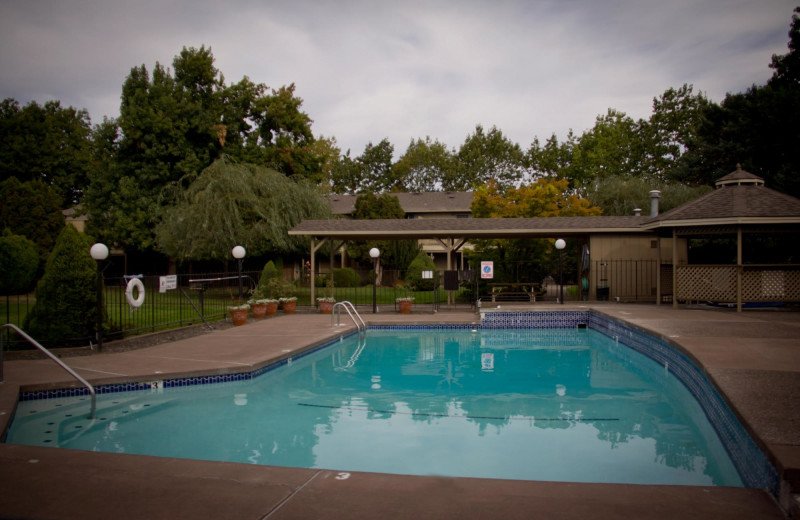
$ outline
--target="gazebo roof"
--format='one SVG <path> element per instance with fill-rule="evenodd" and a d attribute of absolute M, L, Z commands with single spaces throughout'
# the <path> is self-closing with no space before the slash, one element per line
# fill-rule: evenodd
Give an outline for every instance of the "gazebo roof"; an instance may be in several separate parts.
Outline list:
<path fill-rule="evenodd" d="M 732 224 L 800 223 L 800 199 L 779 192 L 766 187 L 762 178 L 743 170 L 738 165 L 737 170 L 716 181 L 717 189 L 698 198 L 650 219 L 644 226 L 647 230 L 662 227 Z"/>

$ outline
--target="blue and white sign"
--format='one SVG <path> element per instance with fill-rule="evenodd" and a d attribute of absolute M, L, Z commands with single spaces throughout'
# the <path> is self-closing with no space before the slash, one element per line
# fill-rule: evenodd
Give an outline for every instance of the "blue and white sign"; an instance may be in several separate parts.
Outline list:
<path fill-rule="evenodd" d="M 493 261 L 482 261 L 480 269 L 481 271 L 481 279 L 493 279 Z"/>

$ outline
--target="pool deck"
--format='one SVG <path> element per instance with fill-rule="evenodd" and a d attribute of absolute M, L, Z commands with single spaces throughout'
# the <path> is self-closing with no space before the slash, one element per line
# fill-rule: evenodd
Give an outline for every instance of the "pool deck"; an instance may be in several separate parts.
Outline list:
<path fill-rule="evenodd" d="M 502 305 L 504 309 L 558 310 L 591 308 L 626 321 L 677 343 L 701 365 L 784 477 L 783 508 L 765 491 L 736 488 L 566 483 L 410 476 L 276 467 L 102 453 L 0 444 L 0 518 L 117 519 L 163 518 L 302 519 L 448 518 L 665 519 L 780 519 L 800 512 L 792 495 L 800 490 L 800 311 L 750 310 L 740 313 L 721 309 L 624 304 L 548 305 L 539 303 L 531 306 Z M 161 345 L 118 353 L 104 353 L 66 359 L 69 365 L 93 384 L 164 379 L 179 376 L 249 371 L 336 336 L 353 326 L 332 329 L 330 316 L 302 313 L 278 316 Z M 20 389 L 75 386 L 69 375 L 50 360 L 5 361 L 5 382 L 0 383 L 0 432 L 12 416 Z M 479 316 L 465 310 L 402 315 L 391 312 L 363 315 L 368 323 L 479 323 Z M 103 395 L 98 397 L 98 409 L 103 409 Z"/>

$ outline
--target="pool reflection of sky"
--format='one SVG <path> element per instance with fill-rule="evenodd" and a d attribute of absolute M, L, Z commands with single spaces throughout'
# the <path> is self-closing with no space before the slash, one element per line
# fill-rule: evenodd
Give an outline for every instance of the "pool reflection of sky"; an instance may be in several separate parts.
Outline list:
<path fill-rule="evenodd" d="M 22 402 L 7 442 L 52 445 L 84 449 L 342 470 L 540 480 L 738 486 L 742 483 L 701 409 L 685 390 L 664 368 L 592 330 L 496 330 L 473 332 L 466 330 L 420 331 L 371 331 L 364 342 L 354 338 L 291 363 L 252 382 L 149 393 L 125 393 L 100 396 L 97 421 L 89 421 L 79 410 L 87 404 L 66 400 Z"/>

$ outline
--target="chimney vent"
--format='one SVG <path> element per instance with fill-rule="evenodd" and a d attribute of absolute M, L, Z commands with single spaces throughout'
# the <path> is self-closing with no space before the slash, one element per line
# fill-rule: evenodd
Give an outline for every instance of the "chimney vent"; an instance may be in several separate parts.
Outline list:
<path fill-rule="evenodd" d="M 659 200 L 661 193 L 659 190 L 650 190 L 651 203 L 651 207 L 650 216 L 654 217 L 658 216 L 659 212 Z"/>
<path fill-rule="evenodd" d="M 641 208 L 635 208 L 634 211 L 634 216 L 641 216 L 642 212 Z"/>

